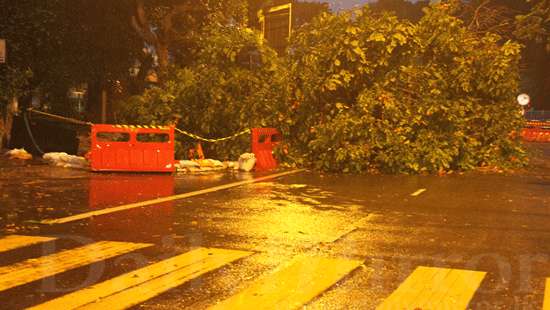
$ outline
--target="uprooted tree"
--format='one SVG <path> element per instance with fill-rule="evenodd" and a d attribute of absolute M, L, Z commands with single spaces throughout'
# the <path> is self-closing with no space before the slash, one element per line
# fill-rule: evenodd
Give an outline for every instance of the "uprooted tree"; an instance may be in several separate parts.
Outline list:
<path fill-rule="evenodd" d="M 516 133 L 522 126 L 522 118 L 514 99 L 518 90 L 518 68 L 520 46 L 491 33 L 480 34 L 471 31 L 457 18 L 451 16 L 448 5 L 434 5 L 425 10 L 425 16 L 417 23 L 406 22 L 388 14 L 374 14 L 368 9 L 338 15 L 325 14 L 294 34 L 284 67 L 252 32 L 238 27 L 218 25 L 205 31 L 196 62 L 184 69 L 175 69 L 162 87 L 151 89 L 123 105 L 122 116 L 147 123 L 168 123 L 175 113 L 183 116 L 180 126 L 206 136 L 224 136 L 252 126 L 271 126 L 280 128 L 285 133 L 284 159 L 290 162 L 327 171 L 350 172 L 432 173 L 457 169 L 466 170 L 481 166 L 503 166 L 520 163 L 523 155 Z M 240 151 L 222 144 L 214 148 L 217 156 L 224 158 L 236 155 Z M 255 54 L 258 60 L 244 64 L 239 58 L 251 60 Z"/>

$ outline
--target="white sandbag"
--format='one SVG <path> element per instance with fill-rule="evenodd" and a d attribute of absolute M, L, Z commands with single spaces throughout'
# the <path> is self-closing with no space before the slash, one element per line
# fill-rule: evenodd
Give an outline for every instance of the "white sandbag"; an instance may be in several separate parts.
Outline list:
<path fill-rule="evenodd" d="M 47 161 L 51 165 L 60 167 L 69 168 L 79 168 L 84 169 L 88 167 L 89 165 L 88 161 L 83 157 L 72 155 L 62 152 L 50 152 L 52 153 L 47 153 L 43 155 L 43 159 Z"/>
<path fill-rule="evenodd" d="M 217 168 L 223 168 L 224 166 L 224 165 L 221 161 L 212 159 L 206 159 L 211 162 L 212 167 Z"/>
<path fill-rule="evenodd" d="M 239 170 L 245 171 L 247 172 L 251 171 L 254 167 L 256 163 L 256 158 L 254 154 L 252 153 L 245 153 L 240 156 L 238 161 L 239 165 Z"/>
<path fill-rule="evenodd" d="M 179 160 L 181 161 L 177 162 L 176 167 L 181 168 L 200 168 L 200 166 L 197 162 L 189 160 Z"/>
<path fill-rule="evenodd" d="M 13 149 L 7 152 L 6 151 L 6 155 L 10 157 L 10 159 L 16 159 L 27 160 L 32 159 L 32 155 L 27 152 L 24 148 L 20 149 Z"/>
<path fill-rule="evenodd" d="M 227 169 L 234 170 L 238 170 L 239 168 L 239 162 L 237 161 L 228 161 L 223 163 L 225 167 L 226 165 Z"/>
<path fill-rule="evenodd" d="M 223 168 L 224 166 L 222 162 L 217 160 L 211 159 L 203 159 L 199 160 L 196 160 L 196 161 L 202 169 L 207 168 Z"/>

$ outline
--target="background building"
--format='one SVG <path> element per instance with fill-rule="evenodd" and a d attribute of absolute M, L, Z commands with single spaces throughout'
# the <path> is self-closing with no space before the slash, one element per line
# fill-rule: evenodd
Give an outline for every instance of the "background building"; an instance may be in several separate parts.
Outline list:
<path fill-rule="evenodd" d="M 329 3 L 289 1 L 276 1 L 271 5 L 267 5 L 258 12 L 259 26 L 265 38 L 270 46 L 280 53 L 284 52 L 287 46 L 293 30 L 312 20 L 315 17 L 323 12 L 329 12 Z"/>

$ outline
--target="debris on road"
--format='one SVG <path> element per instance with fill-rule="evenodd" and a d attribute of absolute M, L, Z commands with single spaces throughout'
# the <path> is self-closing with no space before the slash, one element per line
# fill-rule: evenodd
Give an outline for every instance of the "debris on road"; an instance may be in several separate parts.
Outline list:
<path fill-rule="evenodd" d="M 178 171 L 187 171 L 192 172 L 195 170 L 200 170 L 200 165 L 196 161 L 188 160 L 180 160 L 175 163 L 175 166 Z"/>
<path fill-rule="evenodd" d="M 254 167 L 256 163 L 256 159 L 255 154 L 251 153 L 245 153 L 240 156 L 238 161 L 239 165 L 239 170 L 245 171 L 247 172 L 251 171 Z"/>
<path fill-rule="evenodd" d="M 89 162 L 83 157 L 72 155 L 62 152 L 53 152 L 51 153 L 47 153 L 43 155 L 43 159 L 47 161 L 51 165 L 59 167 L 69 168 L 82 169 L 89 169 Z"/>
<path fill-rule="evenodd" d="M 222 169 L 224 168 L 224 164 L 220 161 L 211 159 L 200 159 L 196 161 L 200 165 L 201 169 L 204 168 L 215 168 Z"/>
<path fill-rule="evenodd" d="M 239 162 L 237 161 L 228 161 L 223 164 L 226 164 L 228 169 L 238 170 L 239 168 Z"/>
<path fill-rule="evenodd" d="M 8 155 L 10 159 L 30 160 L 31 159 L 33 158 L 31 154 L 30 154 L 23 148 L 21 149 L 14 149 L 7 152 L 6 155 Z"/>
<path fill-rule="evenodd" d="M 178 172 L 197 173 L 216 171 L 225 170 L 230 168 L 230 165 L 227 163 L 223 163 L 220 161 L 212 159 L 202 159 L 198 160 L 181 160 L 176 162 L 175 166 Z"/>
<path fill-rule="evenodd" d="M 216 171 L 229 170 L 239 170 L 240 166 L 239 162 L 235 161 L 228 161 L 222 162 L 218 160 L 210 159 L 200 159 L 198 160 L 184 160 L 176 161 L 175 166 L 178 172 L 195 173 L 199 173 Z"/>

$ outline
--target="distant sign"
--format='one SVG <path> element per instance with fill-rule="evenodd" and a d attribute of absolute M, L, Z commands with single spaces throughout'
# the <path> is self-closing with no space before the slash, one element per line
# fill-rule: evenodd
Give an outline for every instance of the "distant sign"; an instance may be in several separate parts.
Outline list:
<path fill-rule="evenodd" d="M 525 106 L 529 105 L 530 101 L 530 97 L 526 94 L 520 94 L 517 98 L 518 103 L 522 106 Z"/>
<path fill-rule="evenodd" d="M 0 63 L 5 63 L 6 61 L 6 41 L 4 39 L 0 39 Z"/>
<path fill-rule="evenodd" d="M 292 3 L 288 3 L 283 5 L 274 6 L 266 10 L 260 10 L 259 14 L 261 27 L 263 35 L 272 48 L 281 53 L 284 51 L 288 44 L 288 39 L 290 38 L 292 27 Z"/>

